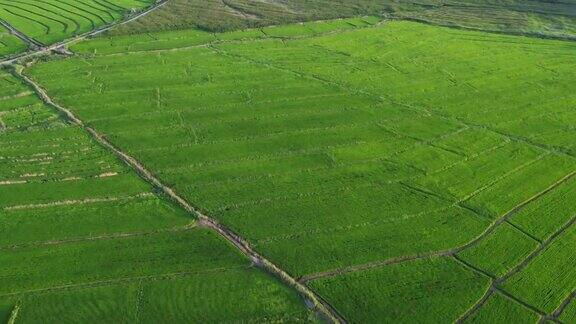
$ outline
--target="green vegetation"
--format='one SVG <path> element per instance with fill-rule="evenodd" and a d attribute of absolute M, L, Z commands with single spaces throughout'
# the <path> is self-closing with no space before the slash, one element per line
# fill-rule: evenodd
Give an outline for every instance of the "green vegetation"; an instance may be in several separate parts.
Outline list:
<path fill-rule="evenodd" d="M 491 221 L 548 187 L 576 168 L 575 159 L 552 149 L 551 144 L 521 138 L 539 136 L 534 129 L 511 128 L 501 119 L 501 101 L 529 116 L 538 116 L 537 104 L 554 103 L 557 114 L 570 114 L 570 100 L 558 101 L 556 96 L 573 78 L 570 70 L 572 43 L 456 31 L 407 22 L 391 22 L 384 25 L 341 29 L 317 36 L 301 26 L 283 27 L 290 38 L 262 38 L 215 42 L 212 38 L 192 38 L 193 44 L 212 43 L 209 47 L 184 47 L 173 33 L 152 34 L 148 46 L 143 37 L 135 40 L 139 50 L 121 55 L 114 38 L 84 43 L 78 50 L 91 55 L 36 65 L 26 71 L 50 91 L 52 96 L 143 163 L 190 201 L 248 239 L 260 251 L 297 276 L 330 269 L 461 246 L 479 235 Z M 546 81 L 551 91 L 534 97 L 508 95 L 532 86 L 523 80 L 532 78 L 534 85 Z M 508 73 L 493 73 L 489 84 L 484 80 L 497 64 Z M 550 52 L 525 50 L 533 46 L 550 47 Z M 465 144 L 473 138 L 483 138 L 472 147 Z M 173 40 L 179 50 L 164 50 Z M 500 92 L 498 86 L 506 84 L 507 92 Z M 126 36 L 118 39 L 129 48 Z M 381 51 L 382 44 L 394 44 Z M 458 93 L 449 98 L 444 93 Z"/>
<path fill-rule="evenodd" d="M 499 277 L 505 274 L 528 256 L 537 247 L 538 243 L 513 227 L 505 223 L 494 231 L 494 233 L 474 247 L 463 251 L 459 256 L 469 263 L 482 269 L 495 277 Z"/>
<path fill-rule="evenodd" d="M 367 15 L 381 15 L 401 19 L 408 19 L 446 26 L 451 26 L 512 33 L 541 35 L 547 37 L 557 37 L 574 38 L 576 34 L 576 6 L 573 1 L 553 2 L 542 0 L 511 0 L 505 1 L 483 0 L 425 0 L 421 1 L 407 0 L 295 0 L 273 1 L 229 0 L 171 0 L 167 5 L 151 15 L 115 30 L 113 34 L 129 34 L 189 28 L 193 27 L 211 31 L 221 31 L 323 19 L 329 19 Z"/>
<path fill-rule="evenodd" d="M 243 320 L 247 322 L 313 320 L 297 294 L 258 269 L 214 232 L 198 228 L 195 219 L 162 196 L 82 131 L 80 127 L 66 123 L 19 80 L 7 72 L 1 72 L 0 78 L 0 165 L 2 172 L 0 179 L 0 264 L 0 320 L 17 317 L 17 323 L 58 322 L 69 323 L 106 321 L 131 322 L 173 314 L 171 322 Z"/>
<path fill-rule="evenodd" d="M 474 315 L 465 321 L 467 323 L 480 323 L 485 324 L 508 323 L 537 323 L 539 319 L 538 315 L 532 312 L 510 299 L 498 293 L 494 293 L 488 300 Z"/>
<path fill-rule="evenodd" d="M 117 54 L 133 52 L 174 49 L 190 47 L 222 42 L 279 38 L 287 39 L 309 37 L 355 29 L 369 26 L 379 23 L 380 19 L 376 17 L 356 18 L 314 22 L 307 22 L 296 25 L 274 26 L 255 29 L 240 30 L 222 33 L 214 33 L 193 29 L 185 30 L 167 31 L 151 34 L 145 34 L 102 37 L 72 45 L 71 49 L 78 54 L 94 54 L 98 55 L 109 54 Z"/>
<path fill-rule="evenodd" d="M 105 1 L 91 0 L 76 1 L 68 0 L 25 0 L 11 1 L 5 0 L 0 2 L 0 18 L 29 37 L 45 44 L 51 44 L 72 36 L 87 32 L 122 18 L 132 10 L 142 8 L 154 2 L 150 0 L 109 0 Z"/>
<path fill-rule="evenodd" d="M 575 46 L 576 6 L 569 2 L 465 0 L 315 1 L 171 0 L 144 16 L 96 38 L 73 44 L 67 57 L 47 54 L 0 71 L 0 265 L 0 320 L 11 323 L 60 322 L 318 322 L 296 290 L 306 296 L 309 308 L 316 308 L 315 293 L 348 322 L 533 322 L 538 320 L 573 321 L 574 313 L 576 230 L 576 137 Z M 36 42 L 51 44 L 112 23 L 158 3 L 151 0 L 0 0 L 0 18 Z M 5 32 L 5 57 L 25 50 L 24 43 Z M 260 269 L 273 270 L 290 288 Z M 190 212 L 190 205 L 207 217 Z"/>
<path fill-rule="evenodd" d="M 488 279 L 466 269 L 451 259 L 427 259 L 400 264 L 390 265 L 384 268 L 342 275 L 337 277 L 321 279 L 312 283 L 312 287 L 329 300 L 339 309 L 347 315 L 351 322 L 358 323 L 365 323 L 383 321 L 446 323 L 451 322 L 461 314 L 482 295 L 489 285 Z"/>
<path fill-rule="evenodd" d="M 508 282 L 504 286 L 506 290 L 540 309 L 550 313 L 560 306 L 563 300 L 575 290 L 576 286 L 576 227 L 570 227 L 539 255 L 525 268 L 510 278 Z"/>
<path fill-rule="evenodd" d="M 576 207 L 572 204 L 567 204 L 566 202 L 576 201 L 576 179 L 571 179 L 556 189 L 543 196 L 538 204 L 531 204 L 511 218 L 511 222 L 540 239 L 543 240 L 548 238 L 563 224 L 569 221 L 576 213 Z"/>
<path fill-rule="evenodd" d="M 275 284 L 268 276 L 253 268 L 230 269 L 186 275 L 176 275 L 151 279 L 133 280 L 117 284 L 100 286 L 28 296 L 20 301 L 21 311 L 18 317 L 21 322 L 57 321 L 62 323 L 95 322 L 105 321 L 123 323 L 152 322 L 188 323 L 193 322 L 224 322 L 234 319 L 242 319 L 247 322 L 258 322 L 291 321 L 307 322 L 313 319 L 310 314 L 295 307 L 300 302 L 289 290 Z"/>

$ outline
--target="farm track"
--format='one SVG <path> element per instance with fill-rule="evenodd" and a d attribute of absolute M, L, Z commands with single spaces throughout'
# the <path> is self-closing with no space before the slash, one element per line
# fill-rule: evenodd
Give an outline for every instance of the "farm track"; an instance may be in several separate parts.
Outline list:
<path fill-rule="evenodd" d="M 0 66 L 12 65 L 22 60 L 51 52 L 65 47 L 72 44 L 103 33 L 117 26 L 131 22 L 147 15 L 165 5 L 168 0 L 160 0 L 142 11 L 142 12 L 118 22 L 114 22 L 92 31 L 79 35 L 73 37 L 58 43 L 48 46 L 41 45 L 40 48 L 36 49 L 31 52 L 26 52 L 8 59 L 0 61 Z M 24 35 L 18 31 L 20 34 Z"/>
<path fill-rule="evenodd" d="M 88 126 L 70 111 L 54 102 L 40 86 L 17 69 L 12 70 L 15 75 L 31 87 L 45 104 L 55 109 L 64 119 L 86 131 L 89 135 L 101 145 L 110 151 L 127 165 L 133 169 L 145 180 L 156 188 L 163 192 L 185 210 L 199 219 L 199 225 L 204 226 L 213 230 L 236 247 L 255 264 L 276 277 L 283 282 L 297 291 L 314 305 L 315 310 L 332 322 L 337 323 L 346 323 L 346 320 L 333 309 L 327 302 L 323 300 L 314 292 L 304 285 L 299 282 L 273 263 L 252 249 L 247 241 L 226 227 L 220 224 L 215 220 L 203 214 L 179 195 L 171 188 L 165 185 L 148 170 L 139 161 L 122 151 L 94 129 Z"/>

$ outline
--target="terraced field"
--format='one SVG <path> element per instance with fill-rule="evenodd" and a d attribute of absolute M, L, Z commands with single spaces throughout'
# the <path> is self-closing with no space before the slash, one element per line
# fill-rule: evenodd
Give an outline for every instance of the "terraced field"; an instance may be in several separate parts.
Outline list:
<path fill-rule="evenodd" d="M 0 77 L 0 222 L 0 283 L 0 321 L 11 323 L 57 322 L 61 323 L 166 321 L 175 322 L 219 322 L 233 319 L 249 322 L 276 321 L 307 321 L 312 319 L 296 293 L 256 268 L 230 244 L 213 232 L 199 225 L 196 219 L 156 191 L 76 125 L 68 123 L 40 100 L 32 89 L 8 72 L 1 72 Z"/>
<path fill-rule="evenodd" d="M 485 323 L 572 323 L 576 321 L 576 81 L 575 4 L 571 0 L 559 3 L 539 1 L 348 1 L 324 1 L 170 0 L 166 3 L 149 0 L 0 0 L 0 19 L 15 35 L 2 33 L 0 55 L 9 56 L 35 45 L 39 59 L 27 57 L 0 70 L 0 265 L 0 323 L 198 322 Z M 98 37 L 73 44 L 66 56 L 47 52 L 46 46 L 135 15 L 145 8 L 155 10 Z M 349 18 L 276 25 L 280 23 L 342 16 Z"/>
<path fill-rule="evenodd" d="M 11 34 L 4 28 L 0 26 L 0 57 L 10 56 L 10 55 L 19 53 L 24 51 L 27 49 L 27 45 L 21 40 L 15 36 Z"/>
<path fill-rule="evenodd" d="M 0 19 L 28 37 L 44 45 L 52 44 L 78 34 L 85 33 L 118 20 L 131 12 L 149 6 L 155 1 L 149 0 L 2 0 L 0 4 Z M 11 54 L 18 51 L 17 48 L 7 53 L 0 52 L 0 55 Z"/>
<path fill-rule="evenodd" d="M 465 31 L 414 23 L 368 17 L 280 26 L 215 34 L 194 30 L 95 39 L 72 47 L 75 57 L 32 65 L 23 72 L 47 90 L 47 94 L 144 166 L 187 201 L 247 240 L 252 247 L 317 293 L 349 322 L 397 321 L 406 322 L 492 322 L 553 320 L 570 322 L 574 292 L 574 241 L 576 166 L 574 121 L 576 45 L 572 42 Z"/>

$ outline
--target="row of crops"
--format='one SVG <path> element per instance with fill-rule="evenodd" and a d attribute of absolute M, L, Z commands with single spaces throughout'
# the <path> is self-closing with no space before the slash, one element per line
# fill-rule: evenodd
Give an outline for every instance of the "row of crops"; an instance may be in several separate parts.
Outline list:
<path fill-rule="evenodd" d="M 49 90 L 50 95 L 145 165 L 179 193 L 250 241 L 254 248 L 316 290 L 346 318 L 354 322 L 365 322 L 375 318 L 406 321 L 453 321 L 463 316 L 470 321 L 517 319 L 537 320 L 547 315 L 570 322 L 573 312 L 569 297 L 576 289 L 574 268 L 573 224 L 575 187 L 576 154 L 573 128 L 575 93 L 569 89 L 574 82 L 574 43 L 453 30 L 406 22 L 349 22 L 355 27 L 343 28 L 342 19 L 332 22 L 295 25 L 213 35 L 197 31 L 164 33 L 94 40 L 77 46 L 78 57 L 36 65 L 25 71 Z"/>
<path fill-rule="evenodd" d="M 0 321 L 14 323 L 60 322 L 191 322 L 227 322 L 233 320 L 249 322 L 278 321 L 307 321 L 311 316 L 297 294 L 251 265 L 249 261 L 215 233 L 197 226 L 195 219 L 162 196 L 93 140 L 77 126 L 69 124 L 41 101 L 32 90 L 11 73 L 3 71 L 0 77 L 0 253 Z"/>
<path fill-rule="evenodd" d="M 151 0 L 20 0 L 16 1 L 10 0 L 2 0 L 0 4 L 0 20 L 22 33 L 34 41 L 46 45 L 52 44 L 70 37 L 87 32 L 112 23 L 124 17 L 134 11 L 139 10 L 155 2 Z M 0 33 L 0 57 L 7 56 L 25 51 L 27 47 L 21 40 L 1 29 Z"/>

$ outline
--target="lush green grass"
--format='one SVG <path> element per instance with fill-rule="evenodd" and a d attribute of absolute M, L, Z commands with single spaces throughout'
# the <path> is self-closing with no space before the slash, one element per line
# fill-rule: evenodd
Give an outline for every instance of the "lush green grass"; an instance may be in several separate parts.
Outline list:
<path fill-rule="evenodd" d="M 78 127 L 65 123 L 51 108 L 46 106 L 18 79 L 4 71 L 0 75 L 0 208 L 0 261 L 3 265 L 0 276 L 0 320 L 5 321 L 17 310 L 17 323 L 60 322 L 68 323 L 109 321 L 114 322 L 156 321 L 185 322 L 193 321 L 224 322 L 232 320 L 247 322 L 278 321 L 310 321 L 315 320 L 295 292 L 255 267 L 233 247 L 212 231 L 197 228 L 193 217 L 161 195 L 107 151 L 98 145 Z M 165 314 L 174 314 L 171 319 Z"/>
<path fill-rule="evenodd" d="M 499 227 L 486 239 L 481 241 L 476 245 L 462 252 L 459 256 L 469 263 L 487 272 L 495 277 L 499 277 L 505 274 L 528 256 L 538 246 L 538 242 L 527 236 L 510 225 L 505 223 Z"/>
<path fill-rule="evenodd" d="M 494 293 L 484 305 L 465 321 L 467 323 L 481 323 L 486 324 L 509 323 L 534 323 L 538 322 L 539 318 L 538 314 L 535 313 L 512 300 L 498 293 Z"/>
<path fill-rule="evenodd" d="M 368 15 L 384 15 L 400 18 L 415 19 L 435 24 L 505 32 L 540 34 L 547 36 L 572 37 L 576 36 L 576 5 L 572 2 L 552 2 L 541 0 L 516 0 L 506 1 L 476 0 L 426 0 L 422 1 L 404 0 L 300 0 L 272 1 L 228 0 L 223 1 L 213 0 L 173 0 L 167 5 L 151 15 L 115 30 L 114 34 L 129 34 L 162 30 L 181 29 L 193 27 L 213 31 L 220 31 L 259 26 L 284 24 L 291 22 Z"/>
<path fill-rule="evenodd" d="M 329 301 L 353 323 L 400 322 L 419 322 L 442 323 L 452 322 L 465 312 L 470 305 L 480 298 L 489 285 L 489 280 L 463 267 L 451 259 L 439 258 L 441 259 L 428 259 L 387 266 L 383 268 L 342 275 L 332 278 L 327 278 L 315 281 L 310 285 Z"/>
<path fill-rule="evenodd" d="M 547 155 L 520 171 L 499 182 L 489 189 L 471 198 L 467 203 L 477 209 L 480 213 L 496 217 L 511 211 L 521 202 L 542 192 L 542 189 L 552 186 L 559 180 L 576 169 L 576 162 L 572 156 L 568 157 L 563 156 Z M 526 179 L 530 179 L 529 185 L 526 184 Z"/>
<path fill-rule="evenodd" d="M 84 33 L 104 25 L 120 19 L 131 10 L 141 8 L 153 2 L 149 0 L 112 0 L 104 1 L 90 0 L 82 1 L 60 0 L 25 0 L 11 1 L 5 0 L 0 2 L 0 18 L 6 21 L 15 28 L 30 37 L 45 44 L 50 44 L 78 34 Z"/>

